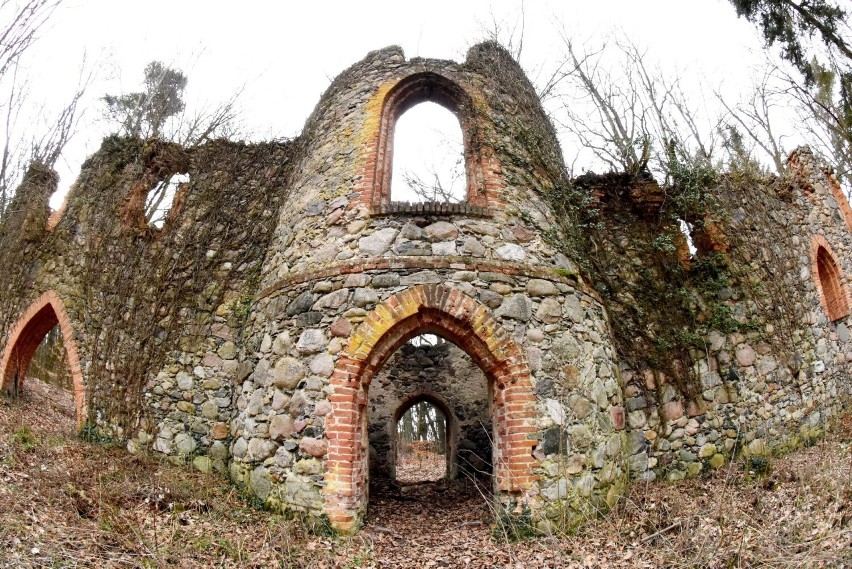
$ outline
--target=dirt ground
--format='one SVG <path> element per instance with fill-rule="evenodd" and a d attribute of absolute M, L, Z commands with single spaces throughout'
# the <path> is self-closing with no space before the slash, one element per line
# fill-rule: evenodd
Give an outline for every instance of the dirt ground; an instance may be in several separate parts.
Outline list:
<path fill-rule="evenodd" d="M 811 447 L 767 462 L 768 472 L 761 475 L 733 463 L 706 477 L 675 483 L 636 483 L 611 514 L 591 520 L 572 535 L 553 535 L 513 541 L 512 532 L 494 521 L 486 492 L 469 482 L 437 482 L 406 486 L 377 480 L 371 489 L 370 514 L 363 530 L 355 537 L 341 538 L 313 535 L 299 522 L 264 511 L 226 480 L 152 457 L 129 455 L 120 445 L 86 442 L 75 436 L 68 404 L 54 388 L 30 382 L 25 396 L 16 402 L 0 398 L 0 567 L 251 567 L 370 568 L 495 567 L 512 569 L 582 567 L 852 567 L 852 415 L 847 415 L 828 437 Z"/>

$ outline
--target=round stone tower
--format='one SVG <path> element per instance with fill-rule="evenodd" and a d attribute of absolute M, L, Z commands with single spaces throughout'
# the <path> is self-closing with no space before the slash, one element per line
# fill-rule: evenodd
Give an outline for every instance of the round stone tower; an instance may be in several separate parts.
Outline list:
<path fill-rule="evenodd" d="M 231 474 L 271 507 L 326 518 L 339 531 L 351 531 L 359 525 L 368 504 L 369 446 L 367 420 L 371 381 L 402 345 L 424 332 L 443 337 L 467 353 L 486 379 L 495 500 L 511 514 L 531 515 L 539 524 L 568 520 L 615 502 L 626 479 L 622 456 L 624 411 L 618 386 L 616 356 L 602 305 L 551 241 L 559 238 L 547 197 L 564 172 L 557 140 L 531 85 L 515 61 L 495 43 L 473 46 L 464 63 L 406 58 L 397 46 L 371 53 L 333 81 L 300 136 L 302 154 L 265 263 L 260 292 L 252 307 L 239 375 L 237 410 L 232 427 Z M 394 127 L 400 115 L 425 100 L 440 104 L 455 114 L 463 131 L 467 192 L 462 203 L 395 203 L 390 192 Z M 438 394 L 452 415 L 454 402 L 445 394 Z"/>

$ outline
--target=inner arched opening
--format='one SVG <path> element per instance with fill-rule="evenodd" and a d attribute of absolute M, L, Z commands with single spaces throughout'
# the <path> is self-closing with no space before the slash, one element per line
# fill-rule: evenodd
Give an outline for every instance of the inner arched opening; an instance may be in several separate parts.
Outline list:
<path fill-rule="evenodd" d="M 45 335 L 35 350 L 23 380 L 19 385 L 21 390 L 19 394 L 27 403 L 39 407 L 44 415 L 49 414 L 56 430 L 72 433 L 75 429 L 76 413 L 73 389 L 73 378 L 69 364 L 60 326 L 55 324 Z"/>
<path fill-rule="evenodd" d="M 59 430 L 70 431 L 81 428 L 86 421 L 86 409 L 84 385 L 73 331 L 62 302 L 53 291 L 48 291 L 36 300 L 23 314 L 11 331 L 0 362 L 0 375 L 4 392 L 11 397 L 23 399 L 24 403 L 39 405 L 43 412 L 52 414 L 50 422 L 55 423 Z"/>
<path fill-rule="evenodd" d="M 448 459 L 447 420 L 444 412 L 436 405 L 425 399 L 418 399 L 396 420 L 395 467 L 395 478 L 398 482 L 407 483 L 433 482 L 446 478 L 448 473 Z"/>
<path fill-rule="evenodd" d="M 370 479 L 405 485 L 444 480 L 472 483 L 490 494 L 492 483 L 492 413 L 488 378 L 467 352 L 451 341 L 435 333 L 420 333 L 404 342 L 374 375 L 369 387 L 368 424 Z"/>
<path fill-rule="evenodd" d="M 465 511 L 467 515 L 488 519 L 488 501 L 494 489 L 493 474 L 493 426 L 490 382 L 484 371 L 464 349 L 438 332 L 421 332 L 403 342 L 375 372 L 369 385 L 368 402 L 369 510 L 371 523 L 391 524 L 395 518 L 424 516 L 431 519 L 440 512 L 456 509 Z"/>

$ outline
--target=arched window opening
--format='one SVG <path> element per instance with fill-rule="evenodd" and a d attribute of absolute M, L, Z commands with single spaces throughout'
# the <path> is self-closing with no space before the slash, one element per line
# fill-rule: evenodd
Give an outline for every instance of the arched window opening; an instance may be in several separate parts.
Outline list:
<path fill-rule="evenodd" d="M 447 474 L 447 421 L 443 412 L 430 402 L 422 400 L 410 406 L 397 421 L 396 458 L 396 480 L 405 483 L 411 483 L 435 481 L 445 478 Z"/>
<path fill-rule="evenodd" d="M 391 188 L 391 201 L 414 203 L 459 203 L 465 201 L 467 194 L 467 178 L 463 136 L 460 124 L 456 116 L 446 108 L 433 102 L 423 102 L 404 113 L 396 122 L 393 140 L 393 158 Z"/>
<path fill-rule="evenodd" d="M 830 253 L 820 245 L 817 250 L 817 266 L 819 282 L 825 309 L 829 317 L 833 321 L 848 315 L 849 311 L 846 295 L 842 284 L 840 270 Z"/>
<path fill-rule="evenodd" d="M 144 206 L 144 212 L 145 218 L 149 226 L 159 229 L 163 227 L 174 202 L 175 197 L 181 186 L 189 183 L 190 177 L 188 173 L 176 173 L 168 178 L 157 183 L 155 187 L 148 192 Z"/>
<path fill-rule="evenodd" d="M 694 243 L 692 235 L 693 231 L 693 225 L 682 219 L 678 219 L 679 229 L 685 238 L 690 257 L 694 257 L 697 253 L 697 249 Z"/>

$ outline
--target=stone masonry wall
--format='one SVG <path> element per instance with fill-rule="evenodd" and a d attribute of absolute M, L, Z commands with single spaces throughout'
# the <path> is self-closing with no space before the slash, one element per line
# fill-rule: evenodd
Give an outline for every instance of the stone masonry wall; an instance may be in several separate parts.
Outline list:
<path fill-rule="evenodd" d="M 852 357 L 847 316 L 831 322 L 820 298 L 814 244 L 823 243 L 830 248 L 842 270 L 841 283 L 848 296 L 852 233 L 839 205 L 839 185 L 831 192 L 832 177 L 819 167 L 808 150 L 802 148 L 790 157 L 791 178 L 750 185 L 728 179 L 716 191 L 720 198 L 714 215 L 719 231 L 716 250 L 700 250 L 690 262 L 697 267 L 710 255 L 721 255 L 715 262 L 726 264 L 730 280 L 712 294 L 717 305 L 698 312 L 695 330 L 702 330 L 701 346 L 692 351 L 697 390 L 687 395 L 659 369 L 634 369 L 623 363 L 621 382 L 625 399 L 628 464 L 632 478 L 677 480 L 720 467 L 738 453 L 761 456 L 810 443 L 849 401 L 852 390 L 848 368 Z M 612 231 L 616 240 L 625 240 L 626 231 Z M 624 280 L 637 277 L 621 272 Z M 641 219 L 629 223 L 641 226 Z M 713 328 L 715 323 L 729 329 Z"/>
<path fill-rule="evenodd" d="M 16 325 L 26 320 L 25 310 L 38 296 L 53 295 L 51 305 L 69 330 L 66 341 L 77 353 L 87 408 L 79 411 L 78 424 L 102 429 L 102 436 L 132 438 L 131 449 L 153 442 L 156 450 L 172 455 L 206 455 L 215 440 L 227 440 L 231 403 L 231 378 L 236 369 L 235 346 L 245 315 L 245 302 L 256 293 L 260 261 L 283 195 L 292 147 L 288 144 L 249 146 L 218 141 L 188 151 L 168 144 L 111 138 L 85 165 L 56 223 L 48 225 L 47 199 L 55 188 L 55 181 L 31 186 L 18 193 L 0 236 L 5 274 L 0 293 L 0 321 L 6 352 L 40 337 L 18 335 Z M 179 191 L 163 230 L 147 227 L 141 209 L 145 195 L 157 182 L 178 171 L 190 174 L 190 183 Z M 26 231 L 10 232 L 23 218 Z M 224 472 L 224 456 L 218 464 Z"/>
<path fill-rule="evenodd" d="M 494 385 L 507 373 L 493 351 L 493 338 L 506 338 L 520 386 L 506 402 L 494 387 L 494 422 L 495 448 L 497 496 L 541 514 L 566 501 L 589 509 L 614 502 L 622 486 L 621 438 L 612 425 L 620 410 L 614 355 L 600 302 L 567 270 L 571 263 L 543 238 L 542 229 L 554 227 L 542 196 L 551 184 L 546 163 L 519 176 L 508 176 L 517 156 L 530 154 L 530 144 L 512 129 L 545 120 L 539 107 L 521 108 L 532 90 L 518 68 L 498 47 L 474 47 L 466 64 L 427 60 L 405 61 L 398 48 L 376 52 L 343 74 L 334 83 L 306 126 L 306 157 L 294 182 L 294 199 L 282 211 L 274 243 L 264 264 L 263 291 L 253 309 L 244 361 L 250 373 L 238 390 L 238 416 L 234 423 L 232 477 L 247 482 L 261 498 L 277 507 L 327 515 L 339 529 L 355 527 L 366 506 L 367 433 L 359 429 L 362 400 L 369 400 L 368 382 L 394 350 L 359 351 L 358 326 L 387 321 L 370 329 L 369 343 L 401 342 L 420 332 L 443 334 L 470 353 Z M 484 191 L 488 210 L 375 210 L 370 194 L 382 174 L 369 168 L 381 162 L 374 147 L 389 99 L 411 81 L 425 81 L 424 76 L 440 76 L 464 93 L 457 113 L 466 127 L 477 130 L 478 153 L 486 159 Z M 470 310 L 493 318 L 495 329 L 479 339 L 481 347 L 462 329 L 474 323 L 453 316 L 454 307 L 428 306 L 428 291 L 456 291 Z M 414 295 L 411 309 L 421 325 L 384 316 L 384 305 L 410 293 Z M 551 394 L 574 388 L 573 409 L 565 409 Z M 559 466 L 558 455 L 570 447 L 573 459 L 567 472 Z M 559 159 L 551 153 L 537 153 L 529 162 Z M 552 138 L 546 148 L 559 148 Z"/>

